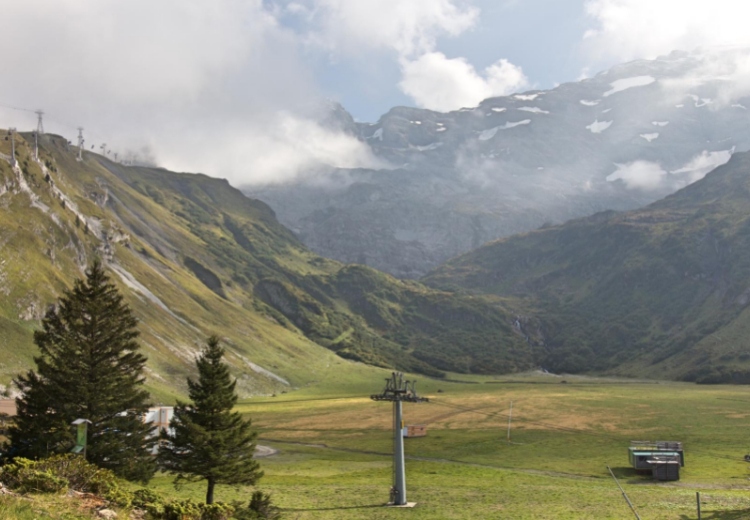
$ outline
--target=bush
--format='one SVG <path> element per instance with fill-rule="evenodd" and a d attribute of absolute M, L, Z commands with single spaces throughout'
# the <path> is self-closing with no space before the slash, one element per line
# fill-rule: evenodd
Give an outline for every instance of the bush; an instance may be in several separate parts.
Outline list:
<path fill-rule="evenodd" d="M 133 497 L 132 502 L 133 506 L 145 509 L 152 505 L 163 505 L 164 501 L 163 497 L 152 490 L 147 488 L 142 488 L 133 492 Z"/>
<path fill-rule="evenodd" d="M 246 507 L 241 507 L 241 505 L 235 504 L 235 518 L 238 520 L 277 520 L 281 518 L 281 513 L 279 508 L 273 504 L 271 494 L 258 490 L 253 493 L 250 501 Z"/>
<path fill-rule="evenodd" d="M 201 520 L 227 520 L 234 517 L 235 508 L 231 505 L 219 502 L 211 504 L 201 504 L 202 513 Z"/>
<path fill-rule="evenodd" d="M 147 511 L 153 518 L 161 520 L 228 520 L 233 517 L 235 509 L 232 505 L 226 504 L 220 502 L 212 504 L 200 504 L 189 499 L 181 501 L 175 501 L 163 505 L 148 504 Z"/>
<path fill-rule="evenodd" d="M 200 505 L 189 499 L 185 500 L 172 502 L 164 505 L 162 514 L 159 518 L 162 520 L 201 520 L 201 512 Z"/>
<path fill-rule="evenodd" d="M 99 468 L 78 455 L 68 454 L 58 455 L 38 461 L 21 458 L 16 458 L 14 462 L 3 467 L 0 471 L 0 481 L 10 488 L 23 492 L 58 492 L 68 488 L 78 491 L 99 495 L 114 503 L 127 507 L 131 504 L 133 497 L 131 493 L 119 487 L 117 476 L 109 470 Z"/>
<path fill-rule="evenodd" d="M 56 493 L 67 489 L 68 485 L 67 480 L 54 475 L 51 470 L 38 468 L 36 462 L 26 459 L 20 458 L 12 463 L 4 466 L 0 472 L 0 481 L 8 487 L 22 493 Z"/>

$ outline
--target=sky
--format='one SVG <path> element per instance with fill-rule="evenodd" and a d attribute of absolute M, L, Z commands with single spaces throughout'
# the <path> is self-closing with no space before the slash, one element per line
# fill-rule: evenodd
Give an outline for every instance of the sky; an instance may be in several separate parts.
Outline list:
<path fill-rule="evenodd" d="M 565 82 L 576 81 L 621 62 L 714 45 L 750 45 L 750 31 L 746 30 L 750 4 L 733 0 L 353 0 L 58 0 L 0 0 L 4 46 L 0 87 L 0 126 L 31 130 L 36 123 L 35 109 L 45 110 L 45 129 L 75 141 L 78 126 L 83 127 L 87 148 L 104 144 L 122 157 L 136 155 L 177 171 L 197 171 L 228 179 L 234 184 L 288 182 L 326 165 L 342 167 L 382 167 L 364 143 L 320 123 L 331 100 L 340 103 L 359 121 L 374 122 L 393 106 L 403 105 L 445 111 L 474 106 L 486 98 L 534 89 L 548 89 Z"/>

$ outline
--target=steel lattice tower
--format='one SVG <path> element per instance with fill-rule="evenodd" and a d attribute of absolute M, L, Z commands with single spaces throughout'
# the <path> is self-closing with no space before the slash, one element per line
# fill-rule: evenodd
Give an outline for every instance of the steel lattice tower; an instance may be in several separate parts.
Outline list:
<path fill-rule="evenodd" d="M 38 135 L 44 135 L 43 118 L 43 114 L 45 113 L 41 110 L 38 110 L 34 112 L 37 114 L 38 118 L 37 127 L 36 131 Z"/>
<path fill-rule="evenodd" d="M 78 151 L 78 156 L 77 158 L 80 162 L 82 159 L 82 153 L 84 144 L 84 140 L 82 132 L 83 132 L 83 128 L 82 127 L 78 127 L 78 146 L 79 150 Z"/>
<path fill-rule="evenodd" d="M 10 135 L 11 143 L 11 156 L 10 163 L 12 168 L 16 168 L 15 167 L 17 163 L 15 155 L 15 136 L 16 128 L 8 128 L 8 134 Z"/>

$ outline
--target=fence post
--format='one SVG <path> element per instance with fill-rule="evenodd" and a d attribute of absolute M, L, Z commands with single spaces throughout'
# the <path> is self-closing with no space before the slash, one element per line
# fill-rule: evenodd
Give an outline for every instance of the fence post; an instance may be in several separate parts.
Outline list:
<path fill-rule="evenodd" d="M 697 514 L 698 520 L 701 520 L 701 507 L 700 496 L 700 492 L 696 492 L 696 498 Z"/>

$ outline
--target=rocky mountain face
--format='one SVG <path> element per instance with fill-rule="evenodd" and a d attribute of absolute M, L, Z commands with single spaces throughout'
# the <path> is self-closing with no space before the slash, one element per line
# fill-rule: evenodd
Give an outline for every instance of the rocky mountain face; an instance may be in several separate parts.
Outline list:
<path fill-rule="evenodd" d="M 729 382 L 750 384 L 750 351 L 747 340 L 750 329 L 750 153 L 736 153 L 729 162 L 708 174 L 705 178 L 643 209 L 621 213 L 610 211 L 490 243 L 451 261 L 428 275 L 423 281 L 434 287 L 525 299 L 540 323 L 547 353 L 542 366 L 561 371 L 595 370 L 638 377 L 677 378 L 709 383 Z"/>
<path fill-rule="evenodd" d="M 185 390 L 185 378 L 194 368 L 194 358 L 209 334 L 220 334 L 227 348 L 227 357 L 243 395 L 279 393 L 326 378 L 369 377 L 379 380 L 381 375 L 363 364 L 420 372 L 440 377 L 443 371 L 501 373 L 534 367 L 534 340 L 516 329 L 516 314 L 484 299 L 457 296 L 412 282 L 401 281 L 365 266 L 346 266 L 311 253 L 277 218 L 265 203 L 248 198 L 225 181 L 198 174 L 180 174 L 157 168 L 123 165 L 86 151 L 81 162 L 64 137 L 42 135 L 38 159 L 26 134 L 16 135 L 16 166 L 11 165 L 11 141 L 0 141 L 0 391 L 4 391 L 14 375 L 33 366 L 33 333 L 45 311 L 84 271 L 94 257 L 100 257 L 139 319 L 142 345 L 148 358 L 148 386 L 155 395 L 167 399 Z"/>
<path fill-rule="evenodd" d="M 450 258 L 470 250 L 490 240 L 606 210 L 629 210 L 654 201 L 701 178 L 709 170 L 727 161 L 732 153 L 750 149 L 750 91 L 742 76 L 750 57 L 749 49 L 721 49 L 702 52 L 674 53 L 657 59 L 630 62 L 576 83 L 563 84 L 554 89 L 487 99 L 477 107 L 446 113 L 403 107 L 393 108 L 375 124 L 355 123 L 341 107 L 332 108 L 326 124 L 357 136 L 392 167 L 379 170 L 330 170 L 291 184 L 245 187 L 244 191 L 269 203 L 279 217 L 313 252 L 342 261 L 366 264 L 403 278 L 416 278 Z"/>

